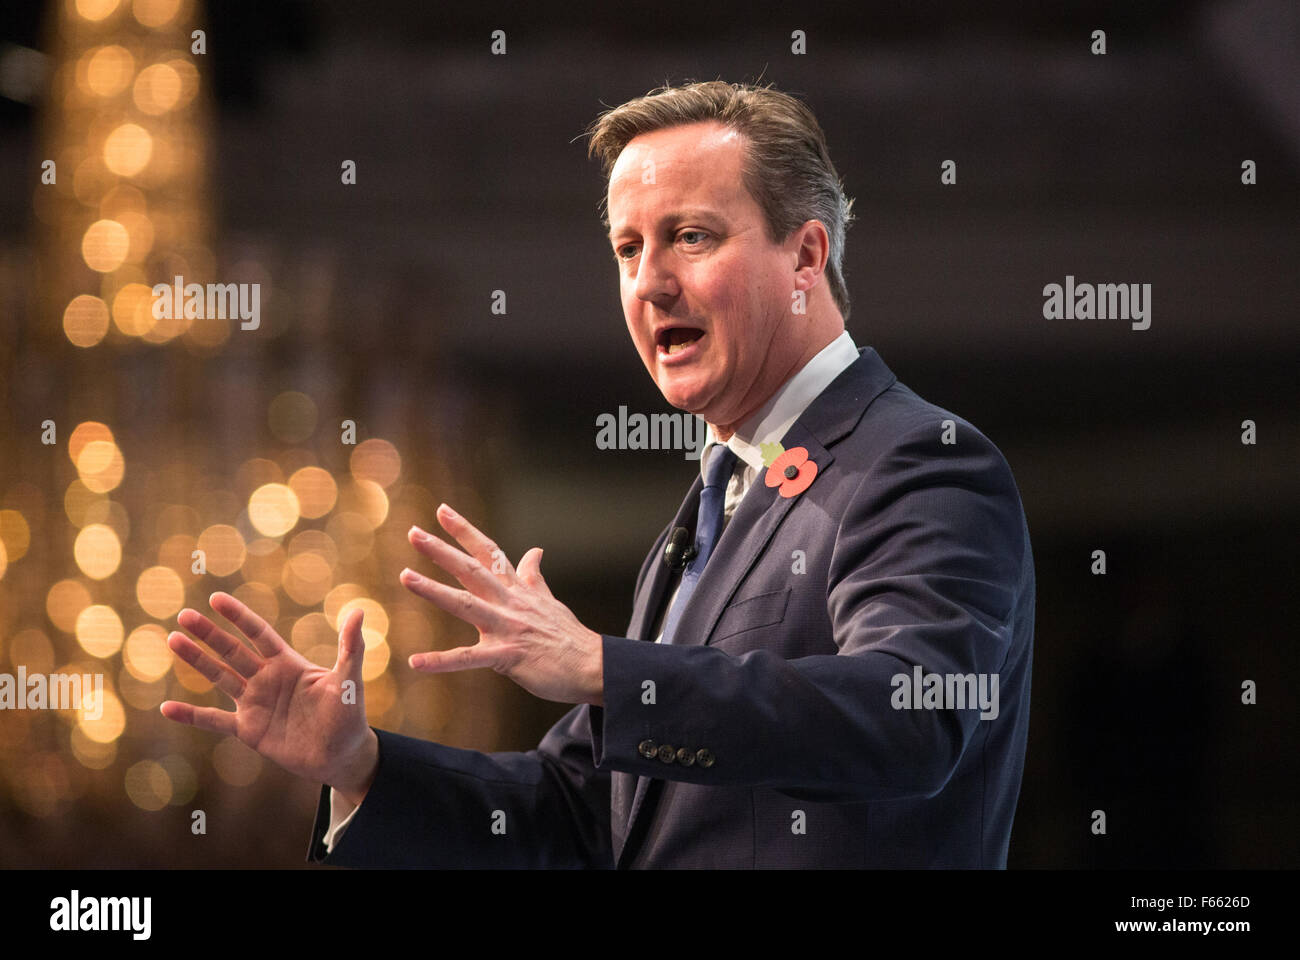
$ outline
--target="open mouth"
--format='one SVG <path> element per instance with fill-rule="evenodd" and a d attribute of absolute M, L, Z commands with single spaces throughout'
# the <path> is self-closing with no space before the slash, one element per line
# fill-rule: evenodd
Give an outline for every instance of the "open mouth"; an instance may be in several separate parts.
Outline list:
<path fill-rule="evenodd" d="M 657 352 L 662 356 L 673 356 L 687 350 L 704 336 L 704 331 L 698 328 L 684 327 L 671 327 L 660 331 L 657 340 Z"/>

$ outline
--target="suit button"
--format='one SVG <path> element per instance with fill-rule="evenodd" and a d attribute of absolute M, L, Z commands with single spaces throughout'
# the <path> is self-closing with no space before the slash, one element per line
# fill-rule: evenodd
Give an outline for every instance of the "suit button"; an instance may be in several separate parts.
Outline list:
<path fill-rule="evenodd" d="M 695 763 L 695 756 L 692 752 L 685 748 L 679 748 L 676 752 L 676 759 L 679 764 L 689 767 Z"/>
<path fill-rule="evenodd" d="M 702 767 L 707 768 L 714 765 L 715 759 L 712 753 L 706 748 L 700 748 L 695 755 L 695 761 Z"/>
<path fill-rule="evenodd" d="M 638 751 L 641 756 L 646 759 L 652 759 L 657 755 L 658 749 L 658 745 L 652 740 L 647 739 L 642 741 L 638 746 Z"/>
<path fill-rule="evenodd" d="M 662 763 L 671 764 L 674 760 L 676 753 L 675 749 L 671 745 L 663 744 L 658 749 L 658 758 Z"/>

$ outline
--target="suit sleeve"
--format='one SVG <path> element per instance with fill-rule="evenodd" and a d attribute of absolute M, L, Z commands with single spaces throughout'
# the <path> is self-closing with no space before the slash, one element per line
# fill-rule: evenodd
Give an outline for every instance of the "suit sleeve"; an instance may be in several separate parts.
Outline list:
<path fill-rule="evenodd" d="M 608 772 L 594 769 L 588 706 L 575 707 L 555 724 L 534 751 L 489 753 L 465 750 L 378 730 L 380 758 L 375 780 L 345 833 L 327 854 L 322 839 L 329 822 L 329 787 L 323 787 L 307 859 L 332 865 L 360 867 L 613 868 L 609 828 L 610 800 Z"/>
<path fill-rule="evenodd" d="M 307 860 L 340 866 L 613 868 L 610 832 L 610 770 L 597 770 L 591 742 L 591 707 L 577 706 L 557 722 L 534 751 L 482 754 L 378 730 L 380 760 L 374 784 L 330 852 L 323 842 L 331 822 L 330 789 L 322 786 Z M 639 591 L 668 532 L 666 527 L 638 573 L 637 587 Z"/>
<path fill-rule="evenodd" d="M 764 786 L 814 801 L 883 801 L 932 796 L 944 788 L 981 722 L 979 709 L 900 709 L 894 707 L 895 678 L 919 665 L 925 673 L 998 674 L 1011 654 L 1013 617 L 1027 562 L 1022 507 L 1008 466 L 993 444 L 969 426 L 960 444 L 942 447 L 931 424 L 906 434 L 868 470 L 842 514 L 829 566 L 827 607 L 838 652 L 787 660 L 765 649 L 735 655 L 707 645 L 666 646 L 604 636 L 604 707 L 592 709 L 593 745 L 599 766 L 638 775 L 702 784 Z M 642 756 L 638 747 L 648 743 L 707 747 L 710 762 L 688 765 Z M 643 681 L 656 681 L 656 704 L 641 703 Z"/>

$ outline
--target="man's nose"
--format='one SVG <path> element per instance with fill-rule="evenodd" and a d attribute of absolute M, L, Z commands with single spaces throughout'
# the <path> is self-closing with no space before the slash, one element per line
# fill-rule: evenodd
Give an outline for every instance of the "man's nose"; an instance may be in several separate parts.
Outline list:
<path fill-rule="evenodd" d="M 635 295 L 644 301 L 655 302 L 679 296 L 680 288 L 672 268 L 670 248 L 647 244 L 642 249 L 638 265 L 635 289 Z"/>

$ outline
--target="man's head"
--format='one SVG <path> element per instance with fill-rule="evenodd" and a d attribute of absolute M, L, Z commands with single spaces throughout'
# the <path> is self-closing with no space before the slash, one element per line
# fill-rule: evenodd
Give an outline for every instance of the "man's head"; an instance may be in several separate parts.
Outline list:
<path fill-rule="evenodd" d="M 828 156 L 822 131 L 806 105 L 775 90 L 714 82 L 658 90 L 603 114 L 591 128 L 590 153 L 600 157 L 609 180 L 606 223 L 620 276 L 621 295 L 629 331 L 650 374 L 669 403 L 700 415 L 727 435 L 842 329 L 849 305 L 841 268 L 844 236 L 852 211 Z"/>

